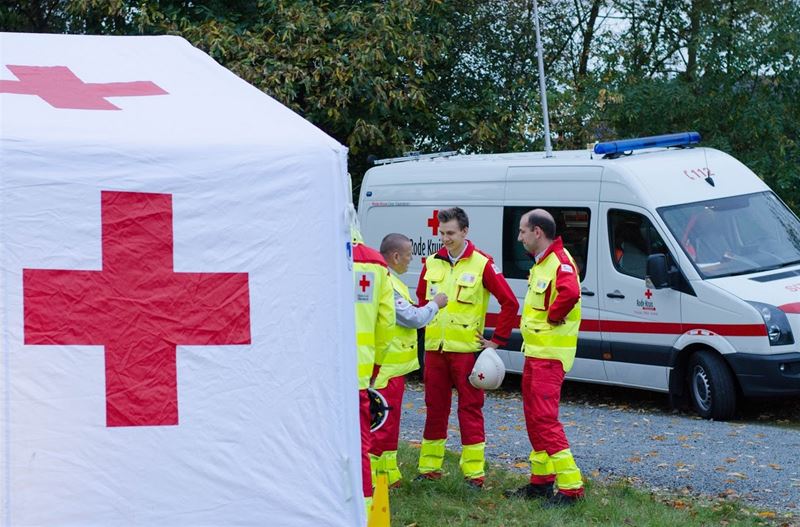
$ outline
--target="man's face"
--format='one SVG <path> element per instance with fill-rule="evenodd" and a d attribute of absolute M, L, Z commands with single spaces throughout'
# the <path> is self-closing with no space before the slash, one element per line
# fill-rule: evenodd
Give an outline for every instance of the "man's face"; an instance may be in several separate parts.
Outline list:
<path fill-rule="evenodd" d="M 408 241 L 402 245 L 401 251 L 396 252 L 392 264 L 393 270 L 398 274 L 403 274 L 407 271 L 412 258 L 412 245 L 410 241 Z"/>
<path fill-rule="evenodd" d="M 532 229 L 529 227 L 526 216 L 523 216 L 520 221 L 518 239 L 518 241 L 522 243 L 526 251 L 531 254 L 536 254 L 538 250 L 540 230 L 536 226 Z"/>
<path fill-rule="evenodd" d="M 439 234 L 441 240 L 452 256 L 457 256 L 462 251 L 468 231 L 468 228 L 460 229 L 457 219 L 455 219 L 439 224 Z"/>

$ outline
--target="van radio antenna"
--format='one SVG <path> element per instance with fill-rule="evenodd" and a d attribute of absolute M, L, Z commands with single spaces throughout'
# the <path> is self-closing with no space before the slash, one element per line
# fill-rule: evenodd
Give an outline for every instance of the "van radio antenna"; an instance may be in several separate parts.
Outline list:
<path fill-rule="evenodd" d="M 545 153 L 546 158 L 553 157 L 550 133 L 545 78 L 542 45 L 541 41 L 537 0 L 533 0 L 533 15 L 536 40 L 539 80 L 540 93 L 544 127 Z"/>

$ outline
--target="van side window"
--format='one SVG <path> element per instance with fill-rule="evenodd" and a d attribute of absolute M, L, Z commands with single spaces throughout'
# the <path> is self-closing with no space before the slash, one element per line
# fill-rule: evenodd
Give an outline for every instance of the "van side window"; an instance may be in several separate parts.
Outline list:
<path fill-rule="evenodd" d="M 506 278 L 527 279 L 534 260 L 528 255 L 520 242 L 516 241 L 519 233 L 519 223 L 523 214 L 535 208 L 543 208 L 552 214 L 556 222 L 556 235 L 561 236 L 564 246 L 574 259 L 579 271 L 581 282 L 585 276 L 588 253 L 588 247 L 590 216 L 590 209 L 573 207 L 539 207 L 535 205 L 521 207 L 504 207 L 503 238 L 503 272 Z"/>
<path fill-rule="evenodd" d="M 665 243 L 648 218 L 635 212 L 620 210 L 610 210 L 608 214 L 610 253 L 614 266 L 620 273 L 644 279 L 646 274 L 647 259 L 650 254 L 668 253 Z"/>

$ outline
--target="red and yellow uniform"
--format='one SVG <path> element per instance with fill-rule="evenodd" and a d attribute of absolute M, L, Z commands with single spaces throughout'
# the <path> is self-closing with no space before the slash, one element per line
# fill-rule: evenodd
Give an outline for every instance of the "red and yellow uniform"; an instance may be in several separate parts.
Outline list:
<path fill-rule="evenodd" d="M 417 348 L 417 328 L 425 326 L 433 317 L 438 310 L 436 304 L 422 308 L 414 307 L 408 288 L 396 275 L 391 274 L 390 279 L 394 290 L 395 304 L 397 315 L 396 325 L 392 328 L 390 341 L 384 352 L 378 352 L 376 359 L 376 369 L 380 366 L 375 378 L 374 388 L 382 394 L 391 410 L 383 426 L 372 433 L 370 453 L 373 476 L 381 472 L 387 474 L 389 486 L 397 485 L 402 478 L 397 462 L 397 454 L 402 404 L 405 386 L 405 375 L 419 368 Z M 404 318 L 403 314 L 411 311 L 417 316 L 412 319 Z"/>
<path fill-rule="evenodd" d="M 445 293 L 450 301 L 425 329 L 425 360 L 424 381 L 427 412 L 418 468 L 421 474 L 434 475 L 440 473 L 446 444 L 448 419 L 451 406 L 451 390 L 454 385 L 458 394 L 458 414 L 462 443 L 460 465 L 465 478 L 483 481 L 485 458 L 485 439 L 483 414 L 484 392 L 469 383 L 468 376 L 474 365 L 480 346 L 477 336 L 483 334 L 489 295 L 494 295 L 501 307 L 492 341 L 501 346 L 507 344 L 518 309 L 518 303 L 506 280 L 493 264 L 491 257 L 477 250 L 469 240 L 461 257 L 453 264 L 445 248 L 426 259 L 417 287 L 418 305 L 424 305 L 438 293 Z"/>
<path fill-rule="evenodd" d="M 559 237 L 543 252 L 531 269 L 520 325 L 525 359 L 522 382 L 523 406 L 528 434 L 532 447 L 530 484 L 538 485 L 555 484 L 559 492 L 571 497 L 583 496 L 583 485 L 581 475 L 571 453 L 563 427 L 558 419 L 560 394 L 565 373 L 571 369 L 575 356 L 581 316 L 580 288 L 576 265 Z"/>
<path fill-rule="evenodd" d="M 355 315 L 360 412 L 362 451 L 362 474 L 364 497 L 370 502 L 373 491 L 369 456 L 370 440 L 370 421 L 369 399 L 367 391 L 373 372 L 377 350 L 383 350 L 389 342 L 395 318 L 392 288 L 387 265 L 380 253 L 358 242 L 353 243 L 353 266 L 355 291 Z"/>

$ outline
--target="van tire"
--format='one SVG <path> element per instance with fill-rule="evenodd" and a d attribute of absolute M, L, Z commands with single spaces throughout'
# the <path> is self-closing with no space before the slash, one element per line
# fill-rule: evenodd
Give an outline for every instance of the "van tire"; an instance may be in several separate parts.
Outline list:
<path fill-rule="evenodd" d="M 737 395 L 735 383 L 730 370 L 722 357 L 716 353 L 708 350 L 701 350 L 692 355 L 689 361 L 687 375 L 689 397 L 696 412 L 705 419 L 727 420 L 735 416 Z"/>

